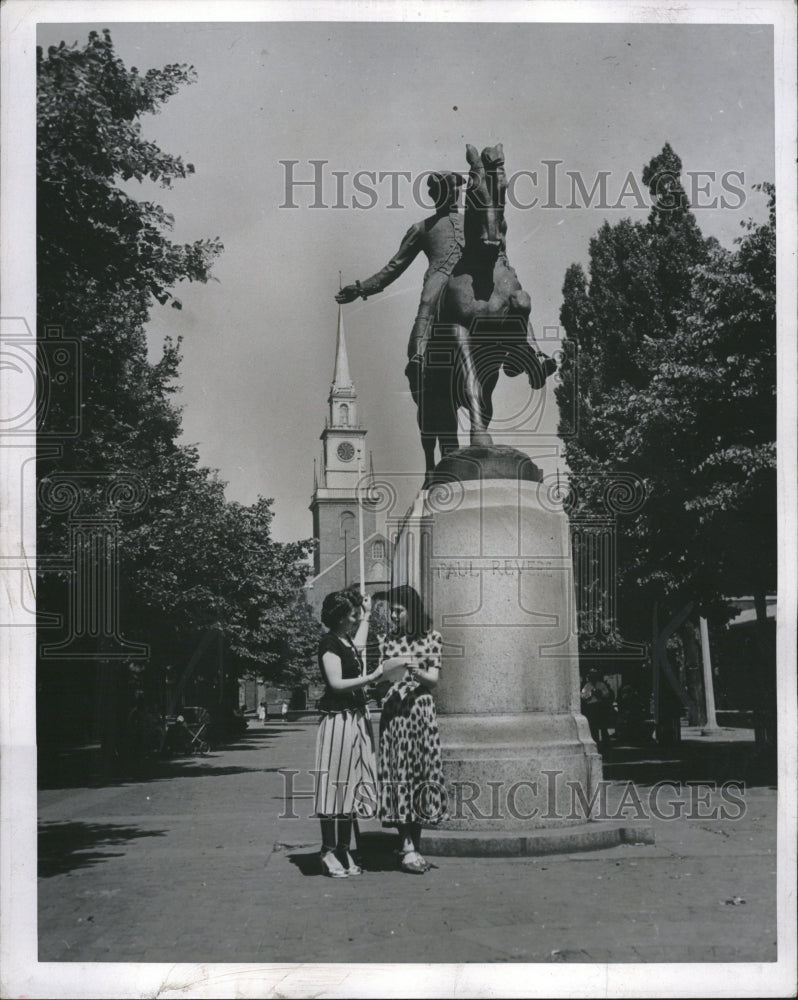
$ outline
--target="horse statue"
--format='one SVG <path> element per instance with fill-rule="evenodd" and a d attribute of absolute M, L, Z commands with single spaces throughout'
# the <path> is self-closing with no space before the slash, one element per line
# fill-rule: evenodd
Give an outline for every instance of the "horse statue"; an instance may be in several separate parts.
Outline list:
<path fill-rule="evenodd" d="M 442 458 L 458 448 L 457 411 L 463 405 L 470 416 L 470 445 L 491 446 L 493 442 L 488 430 L 493 413 L 492 397 L 501 369 L 510 377 L 526 374 L 533 389 L 540 389 L 557 367 L 555 361 L 539 352 L 529 322 L 531 301 L 506 257 L 506 224 L 504 213 L 507 186 L 502 143 L 479 151 L 467 144 L 469 171 L 464 222 L 465 247 L 444 291 L 428 348 L 423 377 L 413 392 L 425 461 L 425 488 L 430 485 L 435 464 L 435 449 L 437 444 Z"/>

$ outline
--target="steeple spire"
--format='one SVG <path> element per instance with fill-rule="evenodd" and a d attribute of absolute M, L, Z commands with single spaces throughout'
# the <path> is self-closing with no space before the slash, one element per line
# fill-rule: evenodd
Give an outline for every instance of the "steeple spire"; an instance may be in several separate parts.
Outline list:
<path fill-rule="evenodd" d="M 332 387 L 333 391 L 342 390 L 353 390 L 353 386 L 349 370 L 345 339 L 342 307 L 339 304 L 338 315 L 337 338 L 335 369 Z"/>

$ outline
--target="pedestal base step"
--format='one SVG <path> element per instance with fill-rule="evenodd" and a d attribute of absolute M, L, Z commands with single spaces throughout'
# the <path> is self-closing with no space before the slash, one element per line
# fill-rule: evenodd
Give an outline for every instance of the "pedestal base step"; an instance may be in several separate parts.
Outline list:
<path fill-rule="evenodd" d="M 654 829 L 646 823 L 624 824 L 596 821 L 569 827 L 537 830 L 528 833 L 493 831 L 452 831 L 428 829 L 423 832 L 422 848 L 424 853 L 433 856 L 498 857 L 533 856 L 603 849 L 625 844 L 655 844 Z"/>

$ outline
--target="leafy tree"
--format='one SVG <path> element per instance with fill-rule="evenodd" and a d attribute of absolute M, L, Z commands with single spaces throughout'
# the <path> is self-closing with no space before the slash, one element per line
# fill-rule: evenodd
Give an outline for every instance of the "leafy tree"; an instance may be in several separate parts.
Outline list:
<path fill-rule="evenodd" d="M 190 171 L 180 158 L 165 154 L 143 138 L 140 116 L 156 112 L 181 83 L 191 83 L 191 68 L 174 66 L 141 74 L 127 69 L 115 55 L 109 32 L 101 36 L 92 31 L 86 46 L 51 46 L 46 54 L 37 49 L 37 328 L 41 337 L 53 326 L 61 328 L 66 337 L 79 340 L 81 350 L 79 435 L 60 439 L 58 456 L 43 454 L 39 463 L 39 478 L 55 473 L 81 472 L 82 512 L 104 514 L 104 476 L 131 471 L 147 484 L 163 456 L 175 451 L 181 416 L 171 400 L 179 363 L 179 346 L 167 340 L 160 362 L 149 364 L 144 327 L 154 298 L 164 301 L 170 287 L 182 279 L 206 281 L 221 244 L 207 241 L 184 247 L 173 245 L 165 235 L 172 222 L 160 206 L 134 200 L 119 184 L 148 176 L 167 186 Z M 38 547 L 40 555 L 61 554 L 67 546 L 66 518 L 42 505 L 39 510 Z M 58 611 L 64 608 L 66 580 L 49 573 L 40 577 L 38 592 L 39 607 Z M 69 426 L 71 414 L 63 408 L 72 401 L 52 392 L 44 429 L 52 435 Z"/>
<path fill-rule="evenodd" d="M 218 240 L 203 240 L 180 246 L 167 239 L 173 220 L 159 205 L 133 198 L 121 185 L 148 178 L 166 187 L 193 172 L 193 166 L 163 151 L 142 136 L 141 116 L 157 111 L 183 85 L 193 82 L 193 68 L 174 65 L 140 74 L 136 68 L 128 70 L 114 52 L 109 31 L 91 33 L 85 47 L 61 45 L 37 51 L 37 244 L 38 328 L 41 336 L 49 326 L 61 327 L 66 336 L 79 338 L 82 347 L 80 436 L 64 440 L 57 469 L 117 471 L 153 463 L 173 448 L 180 426 L 179 412 L 171 400 L 179 363 L 179 345 L 166 340 L 160 362 L 149 364 L 144 328 L 153 301 L 179 303 L 170 290 L 181 280 L 208 281 L 213 261 L 223 248 Z M 58 411 L 64 402 L 55 397 L 47 419 L 50 430 L 69 425 L 68 415 Z M 43 514 L 39 536 L 48 551 L 57 540 L 50 537 L 51 519 Z"/>
<path fill-rule="evenodd" d="M 180 411 L 172 399 L 179 386 L 180 343 L 167 338 L 159 361 L 148 361 L 145 326 L 154 302 L 181 307 L 173 289 L 182 281 L 207 281 L 222 246 L 218 239 L 178 245 L 168 239 L 173 220 L 160 206 L 129 193 L 134 184 L 148 179 L 167 187 L 193 173 L 194 167 L 145 139 L 140 122 L 196 77 L 193 68 L 175 64 L 141 73 L 116 57 L 108 30 L 101 36 L 92 31 L 85 47 L 59 45 L 38 53 L 38 330 L 42 337 L 52 325 L 79 341 L 82 353 L 80 434 L 59 440 L 59 455 L 43 454 L 38 468 L 41 481 L 56 473 L 81 474 L 82 514 L 109 515 L 103 494 L 110 475 L 132 474 L 148 498 L 142 510 L 119 517 L 121 627 L 126 640 L 149 643 L 151 655 L 144 665 L 108 663 L 101 670 L 102 708 L 111 731 L 123 724 L 126 667 L 134 668 L 138 682 L 158 692 L 168 666 L 183 667 L 208 629 L 220 636 L 228 677 L 256 670 L 291 680 L 309 673 L 313 660 L 309 650 L 319 630 L 304 612 L 303 589 L 310 542 L 279 544 L 271 539 L 272 501 L 260 499 L 250 507 L 225 501 L 224 485 L 212 471 L 201 467 L 196 449 L 179 444 Z M 44 507 L 39 512 L 39 552 L 61 556 L 68 547 L 67 517 Z M 64 614 L 69 577 L 48 572 L 39 575 L 39 610 Z M 55 394 L 45 420 L 50 433 L 68 425 L 67 400 Z M 52 685 L 61 665 L 42 662 L 40 678 Z M 85 684 L 71 687 L 71 700 L 88 697 Z M 106 648 L 98 639 L 95 656 Z"/>
<path fill-rule="evenodd" d="M 576 435 L 566 441 L 566 457 L 583 512 L 598 515 L 606 476 L 630 473 L 642 478 L 648 498 L 638 510 L 619 520 L 617 575 L 620 632 L 626 637 L 645 641 L 649 634 L 653 602 L 674 610 L 689 600 L 697 601 L 703 613 L 718 609 L 723 595 L 753 591 L 764 615 L 764 594 L 775 582 L 775 220 L 771 186 L 771 218 L 765 227 L 749 224 L 734 253 L 702 238 L 679 180 L 680 162 L 668 145 L 643 171 L 654 204 L 646 225 L 623 220 L 614 226 L 605 223 L 591 241 L 589 277 L 575 264 L 565 274 L 561 318 L 567 337 L 578 344 L 578 362 L 565 364 L 557 400 L 570 409 L 578 395 L 579 422 Z"/>
<path fill-rule="evenodd" d="M 170 290 L 179 280 L 207 280 L 213 259 L 221 248 L 217 240 L 203 240 L 182 247 L 169 242 L 164 235 L 174 221 L 160 206 L 132 198 L 117 182 L 150 179 L 165 187 L 195 171 L 193 165 L 163 151 L 142 136 L 141 115 L 156 112 L 183 85 L 195 81 L 193 66 L 173 65 L 141 75 L 135 67 L 128 70 L 115 54 L 108 29 L 101 36 L 91 31 L 86 47 L 51 46 L 46 56 L 37 49 L 39 265 L 45 304 L 63 305 L 69 291 L 85 304 L 87 291 L 116 289 L 130 292 L 136 300 L 144 290 L 163 304 L 173 298 Z"/>
<path fill-rule="evenodd" d="M 673 335 L 677 326 L 677 318 L 691 298 L 691 281 L 693 268 L 707 259 L 709 248 L 715 241 L 705 241 L 701 234 L 680 181 L 682 162 L 667 142 L 659 155 L 653 158 L 643 171 L 642 178 L 649 190 L 652 208 L 646 225 L 650 265 L 655 281 L 656 293 L 652 304 L 656 310 L 646 334 L 658 338 Z"/>
<path fill-rule="evenodd" d="M 714 245 L 706 263 L 692 269 L 691 303 L 679 313 L 679 324 L 648 387 L 628 400 L 631 429 L 623 443 L 623 452 L 637 457 L 653 485 L 648 517 L 651 525 L 665 516 L 674 518 L 677 530 L 655 536 L 649 558 L 669 574 L 661 579 L 669 591 L 690 589 L 704 599 L 751 592 L 763 617 L 766 593 L 776 585 L 776 461 L 775 198 L 772 185 L 762 185 L 769 198 L 769 222 L 763 225 L 745 224 L 746 232 L 733 252 Z"/>
<path fill-rule="evenodd" d="M 566 439 L 565 455 L 582 514 L 606 515 L 605 499 L 607 482 L 614 477 L 641 476 L 647 482 L 638 455 L 622 450 L 622 440 L 634 428 L 628 400 L 651 382 L 675 327 L 679 313 L 689 299 L 691 268 L 705 262 L 709 246 L 700 236 L 680 181 L 681 162 L 668 144 L 644 169 L 642 178 L 649 188 L 652 208 L 646 224 L 623 219 L 614 225 L 605 222 L 591 240 L 589 250 L 589 277 L 576 263 L 566 271 L 561 319 L 567 339 L 575 342 L 578 352 L 567 352 L 557 398 L 564 412 L 578 411 L 577 433 Z M 619 630 L 627 637 L 643 642 L 649 638 L 653 594 L 640 585 L 645 552 L 640 543 L 648 529 L 644 509 L 624 515 L 619 524 L 617 556 L 618 620 L 610 623 L 613 636 Z M 582 637 L 583 650 L 608 645 L 601 637 Z M 581 585 L 595 590 L 602 576 L 598 572 Z M 596 599 L 585 592 L 577 597 L 583 608 Z"/>
<path fill-rule="evenodd" d="M 257 674 L 281 682 L 298 682 L 310 679 L 315 664 L 314 649 L 320 628 L 306 615 L 303 586 L 310 571 L 308 560 L 312 542 L 278 543 L 271 539 L 272 501 L 261 498 L 250 507 L 224 500 L 224 483 L 199 465 L 193 449 L 182 449 L 162 463 L 160 480 L 154 484 L 146 515 L 127 539 L 125 552 L 128 576 L 135 580 L 135 592 L 128 598 L 130 633 L 155 643 L 149 672 L 157 678 L 167 666 L 186 663 L 208 629 L 220 633 L 227 672 L 237 676 Z"/>

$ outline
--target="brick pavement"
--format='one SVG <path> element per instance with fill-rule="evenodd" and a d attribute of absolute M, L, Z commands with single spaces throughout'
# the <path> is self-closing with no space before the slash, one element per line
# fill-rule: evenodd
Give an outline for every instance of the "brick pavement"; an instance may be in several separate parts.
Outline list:
<path fill-rule="evenodd" d="M 65 788 L 40 791 L 39 961 L 213 963 L 358 962 L 511 963 L 522 962 L 774 962 L 776 955 L 776 791 L 760 780 L 745 790 L 746 815 L 737 820 L 653 820 L 657 844 L 536 858 L 496 859 L 438 858 L 427 876 L 415 877 L 396 871 L 389 850 L 371 856 L 371 869 L 361 877 L 335 881 L 318 875 L 318 827 L 305 800 L 294 802 L 299 819 L 279 818 L 286 805 L 280 769 L 312 767 L 315 725 L 254 722 L 238 743 L 205 757 L 169 762 L 150 780 L 98 788 Z M 606 767 L 609 776 L 639 775 L 641 796 L 658 768 L 676 775 L 679 753 L 657 760 L 650 749 Z M 732 740 L 715 740 L 715 750 L 735 749 Z"/>

